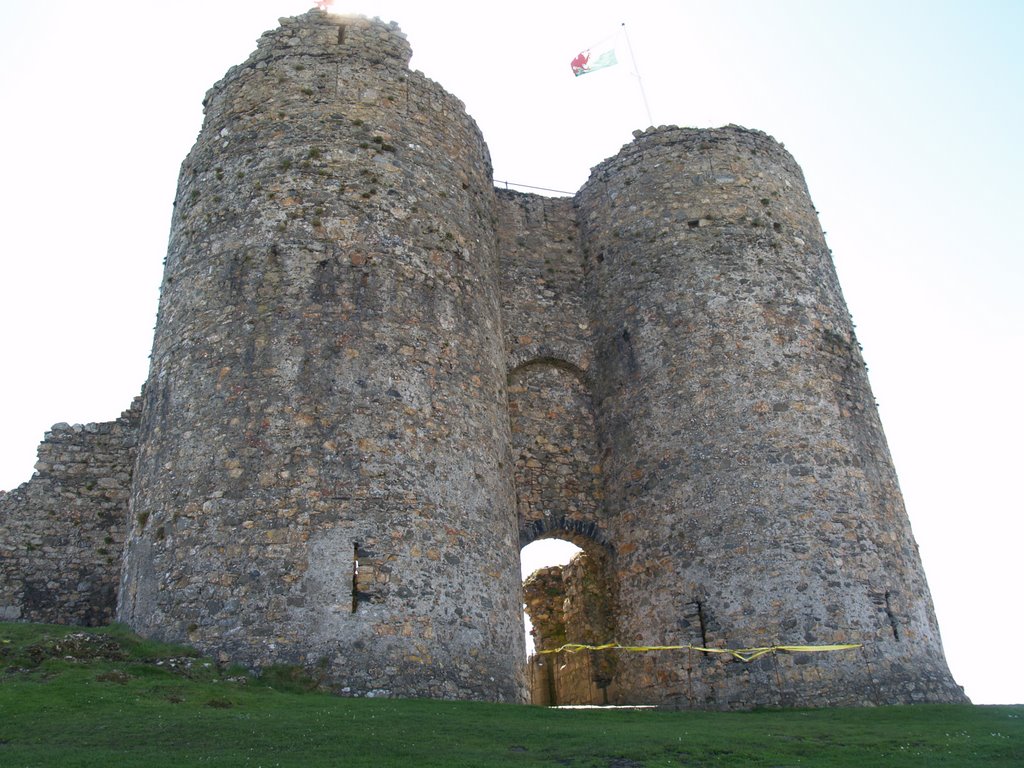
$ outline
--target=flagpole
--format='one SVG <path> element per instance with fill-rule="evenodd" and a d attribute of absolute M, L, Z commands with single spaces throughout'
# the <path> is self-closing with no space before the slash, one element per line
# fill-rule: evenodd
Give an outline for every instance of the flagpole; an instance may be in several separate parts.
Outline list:
<path fill-rule="evenodd" d="M 627 44 L 634 67 L 634 71 L 642 97 L 650 126 L 653 127 L 654 123 L 651 113 L 641 77 L 636 62 L 635 55 L 632 48 L 626 28 L 626 25 L 623 21 L 621 28 Z"/>

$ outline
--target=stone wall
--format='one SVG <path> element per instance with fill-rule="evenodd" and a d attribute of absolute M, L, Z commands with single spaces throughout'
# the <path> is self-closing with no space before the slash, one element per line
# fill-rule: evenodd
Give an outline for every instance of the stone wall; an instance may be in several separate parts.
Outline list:
<path fill-rule="evenodd" d="M 525 606 L 533 627 L 535 654 L 527 661 L 532 703 L 540 705 L 606 705 L 617 698 L 616 676 L 618 656 L 617 651 L 565 651 L 553 653 L 568 643 L 596 646 L 615 642 L 616 632 L 615 621 L 616 603 L 613 585 L 609 582 L 608 557 L 592 545 L 592 553 L 580 552 L 566 565 L 537 569 L 523 584 Z"/>
<path fill-rule="evenodd" d="M 593 363 L 589 313 L 585 301 L 583 264 L 575 207 L 571 198 L 549 198 L 497 189 L 497 212 L 496 225 L 505 343 L 510 371 L 535 361 L 556 361 L 585 374 Z"/>
<path fill-rule="evenodd" d="M 562 576 L 563 566 L 551 566 L 536 570 L 528 576 L 523 585 L 523 593 L 525 609 L 533 627 L 532 634 L 535 651 L 556 650 L 567 642 L 564 608 L 565 600 L 565 587 Z"/>
<path fill-rule="evenodd" d="M 538 362 L 519 367 L 510 374 L 508 386 L 508 408 L 511 430 L 520 542 L 524 545 L 546 532 L 556 532 L 564 538 L 585 543 L 589 539 L 604 541 L 601 529 L 603 514 L 600 461 L 595 430 L 593 406 L 586 384 L 576 371 L 554 363 Z"/>
<path fill-rule="evenodd" d="M 96 626 L 113 620 L 126 525 L 140 406 L 138 399 L 116 421 L 96 424 L 55 424 L 40 443 L 34 478 L 8 493 L 0 493 L 0 619 Z"/>

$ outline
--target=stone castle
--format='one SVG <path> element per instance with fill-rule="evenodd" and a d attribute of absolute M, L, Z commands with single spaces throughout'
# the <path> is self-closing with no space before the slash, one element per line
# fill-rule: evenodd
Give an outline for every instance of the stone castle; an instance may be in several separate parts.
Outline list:
<path fill-rule="evenodd" d="M 253 666 L 305 664 L 341 694 L 525 701 L 581 700 L 704 708 L 966 701 L 947 669 L 931 600 L 848 312 L 800 169 L 781 145 L 763 133 L 731 126 L 719 129 L 651 128 L 599 166 L 574 198 L 547 198 L 494 188 L 487 146 L 461 102 L 408 65 L 412 50 L 396 25 L 313 10 L 263 35 L 254 54 L 208 91 L 203 128 L 180 173 L 148 382 L 139 400 L 114 423 L 54 427 L 44 438 L 33 479 L 0 498 L 0 619 L 97 625 L 117 619 L 145 636 L 189 643 L 209 654 Z M 541 649 L 567 642 L 729 649 L 781 645 L 860 644 L 850 651 L 771 653 L 751 662 L 701 651 L 597 652 L 525 660 L 520 547 L 544 536 L 573 540 L 586 552 L 568 568 L 542 571 L 526 586 Z"/>

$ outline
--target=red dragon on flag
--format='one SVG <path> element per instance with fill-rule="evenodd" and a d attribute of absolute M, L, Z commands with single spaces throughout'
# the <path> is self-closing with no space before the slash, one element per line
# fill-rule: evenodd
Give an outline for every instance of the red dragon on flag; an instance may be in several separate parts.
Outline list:
<path fill-rule="evenodd" d="M 580 52 L 572 61 L 571 65 L 573 72 L 576 76 L 586 73 L 586 66 L 589 59 L 589 51 Z"/>
<path fill-rule="evenodd" d="M 572 71 L 577 77 L 618 63 L 614 45 L 614 39 L 610 38 L 598 45 L 584 50 L 577 55 L 571 62 Z"/>

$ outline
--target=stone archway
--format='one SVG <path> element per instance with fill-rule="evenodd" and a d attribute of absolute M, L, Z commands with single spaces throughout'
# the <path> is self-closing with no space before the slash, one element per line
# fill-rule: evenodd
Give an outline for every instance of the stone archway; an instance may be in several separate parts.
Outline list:
<path fill-rule="evenodd" d="M 529 577 L 523 589 L 528 611 L 531 615 L 538 651 L 552 651 L 565 643 L 600 644 L 615 640 L 615 587 L 611 563 L 615 551 L 604 534 L 602 476 L 590 390 L 582 369 L 561 359 L 538 358 L 518 366 L 509 374 L 508 391 L 517 509 L 521 549 L 537 539 L 558 538 L 572 542 L 584 550 L 567 565 L 542 569 Z M 527 664 L 533 704 L 607 704 L 612 696 L 615 665 L 614 654 L 606 652 L 535 654 Z"/>

